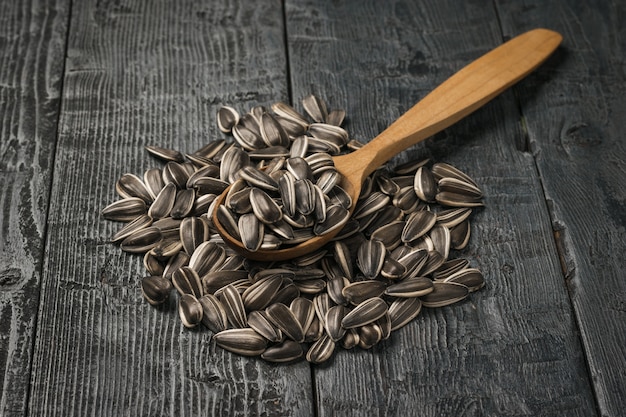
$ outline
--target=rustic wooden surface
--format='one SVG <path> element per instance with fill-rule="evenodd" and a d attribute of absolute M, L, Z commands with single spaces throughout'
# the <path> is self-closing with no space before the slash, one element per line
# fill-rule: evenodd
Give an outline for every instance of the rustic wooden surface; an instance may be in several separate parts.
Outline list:
<path fill-rule="evenodd" d="M 423 416 L 622 416 L 626 407 L 626 286 L 624 282 L 626 235 L 624 176 L 626 169 L 623 122 L 626 118 L 626 75 L 623 70 L 626 36 L 624 2 L 580 0 L 517 2 L 302 0 L 222 1 L 0 0 L 0 370 L 0 416 L 350 415 Z M 474 215 L 472 241 L 463 254 L 484 271 L 488 285 L 463 303 L 436 310 L 425 309 L 418 319 L 370 351 L 340 351 L 329 364 L 311 367 L 303 362 L 285 367 L 231 355 L 214 346 L 209 330 L 183 330 L 172 304 L 155 309 L 143 301 L 137 282 L 144 270 L 140 258 L 123 254 L 106 240 L 120 226 L 102 219 L 99 210 L 114 199 L 114 182 L 123 172 L 140 172 L 156 164 L 142 148 L 151 144 L 191 151 L 219 135 L 213 114 L 222 103 L 243 109 L 277 100 L 297 100 L 312 92 L 348 112 L 347 128 L 354 137 L 367 141 L 457 69 L 510 37 L 536 27 L 552 28 L 565 36 L 561 49 L 537 72 L 469 118 L 398 157 L 397 162 L 424 156 L 455 164 L 471 174 L 485 189 L 487 207 Z"/>
<path fill-rule="evenodd" d="M 0 370 L 2 377 L 0 388 L 0 416 L 23 415 L 27 406 L 35 330 L 40 302 L 39 293 L 45 255 L 44 247 L 47 227 L 48 207 L 52 177 L 63 72 L 65 42 L 69 1 L 24 1 L 1 2 L 0 16 Z"/>

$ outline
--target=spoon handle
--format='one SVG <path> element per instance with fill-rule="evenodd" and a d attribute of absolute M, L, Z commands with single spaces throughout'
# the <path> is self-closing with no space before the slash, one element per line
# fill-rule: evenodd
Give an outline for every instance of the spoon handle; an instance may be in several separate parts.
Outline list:
<path fill-rule="evenodd" d="M 335 158 L 335 162 L 339 169 L 356 183 L 360 183 L 378 167 L 402 151 L 450 126 L 479 108 L 537 68 L 560 44 L 562 36 L 556 32 L 544 29 L 536 29 L 518 36 L 496 48 L 464 67 L 425 97 L 378 136 L 361 149 L 344 157 Z"/>

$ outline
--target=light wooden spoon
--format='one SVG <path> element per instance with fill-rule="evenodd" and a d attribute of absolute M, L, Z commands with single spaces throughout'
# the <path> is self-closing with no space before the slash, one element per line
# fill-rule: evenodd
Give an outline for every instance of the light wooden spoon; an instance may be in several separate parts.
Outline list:
<path fill-rule="evenodd" d="M 341 185 L 352 198 L 351 213 L 360 194 L 362 183 L 367 176 L 398 153 L 450 126 L 479 108 L 537 68 L 560 44 L 562 36 L 556 32 L 544 29 L 535 29 L 512 39 L 474 61 L 459 71 L 421 100 L 380 134 L 359 150 L 349 154 L 333 157 L 336 168 L 345 177 Z M 282 249 L 249 251 L 239 241 L 228 234 L 217 218 L 217 206 L 223 205 L 228 189 L 218 197 L 212 219 L 215 226 L 225 242 L 238 252 L 251 259 L 273 261 L 290 259 L 310 253 L 318 249 L 331 240 L 340 230 L 316 237 L 295 246 Z"/>

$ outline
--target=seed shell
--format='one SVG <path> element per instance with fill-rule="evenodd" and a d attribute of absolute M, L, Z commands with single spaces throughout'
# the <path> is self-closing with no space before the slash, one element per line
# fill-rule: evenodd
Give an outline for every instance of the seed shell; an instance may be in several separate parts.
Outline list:
<path fill-rule="evenodd" d="M 239 329 L 231 329 L 225 330 L 214 335 L 213 337 L 217 345 L 224 349 L 237 354 L 245 356 L 257 356 L 262 354 L 265 350 L 267 346 L 267 340 L 251 328 L 241 328 Z"/>

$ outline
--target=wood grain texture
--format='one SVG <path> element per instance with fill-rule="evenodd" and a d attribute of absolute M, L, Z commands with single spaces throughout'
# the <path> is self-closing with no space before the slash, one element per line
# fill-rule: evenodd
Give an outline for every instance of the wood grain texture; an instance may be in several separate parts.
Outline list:
<path fill-rule="evenodd" d="M 33 343 L 39 298 L 39 291 L 48 206 L 59 109 L 59 101 L 68 12 L 68 1 L 61 0 L 48 2 L 34 0 L 30 1 L 0 1 L 0 284 L 0 416 L 24 415 L 26 409 Z"/>
<path fill-rule="evenodd" d="M 125 172 L 142 174 L 145 169 L 160 165 L 143 150 L 143 145 L 157 145 L 189 152 L 220 136 L 214 116 L 218 107 L 225 102 L 245 111 L 254 104 L 287 99 L 287 82 L 281 6 L 277 1 L 103 1 L 74 1 L 68 47 L 58 149 L 56 158 L 40 316 L 34 358 L 30 414 L 40 416 L 128 415 L 133 416 L 214 416 L 309 415 L 312 407 L 310 369 L 306 363 L 285 367 L 233 355 L 215 347 L 210 331 L 184 329 L 177 315 L 174 301 L 155 309 L 142 299 L 138 280 L 145 274 L 140 257 L 127 255 L 106 241 L 121 227 L 100 217 L 100 210 L 115 199 L 114 183 Z"/>
<path fill-rule="evenodd" d="M 418 319 L 371 351 L 341 351 L 330 364 L 314 368 L 318 415 L 453 416 L 591 416 L 597 412 L 577 331 L 573 312 L 563 280 L 546 205 L 532 155 L 524 151 L 524 138 L 515 97 L 509 91 L 466 120 L 404 153 L 397 161 L 427 156 L 454 164 L 475 178 L 485 191 L 487 207 L 474 214 L 473 235 L 469 248 L 462 253 L 484 272 L 488 286 L 460 304 L 440 309 L 426 309 Z M 319 2 L 304 0 L 287 2 L 287 22 L 293 95 L 298 98 L 314 90 L 333 106 L 345 108 L 349 117 L 348 130 L 362 141 L 372 138 L 444 79 L 473 59 L 503 42 L 494 9 L 481 2 L 441 1 L 434 2 L 372 1 Z M 551 82 L 540 70 L 534 81 Z"/>
<path fill-rule="evenodd" d="M 518 89 L 527 126 L 530 146 L 537 162 L 561 255 L 568 289 L 573 302 L 601 416 L 622 416 L 626 407 L 626 284 L 624 279 L 626 243 L 626 193 L 624 178 L 626 171 L 626 146 L 624 140 L 624 121 L 626 117 L 626 75 L 623 68 L 626 55 L 626 5 L 619 1 L 588 2 L 571 0 L 560 2 L 497 2 L 506 36 L 527 28 L 529 22 L 552 27 L 565 35 L 561 53 L 541 75 Z"/>

